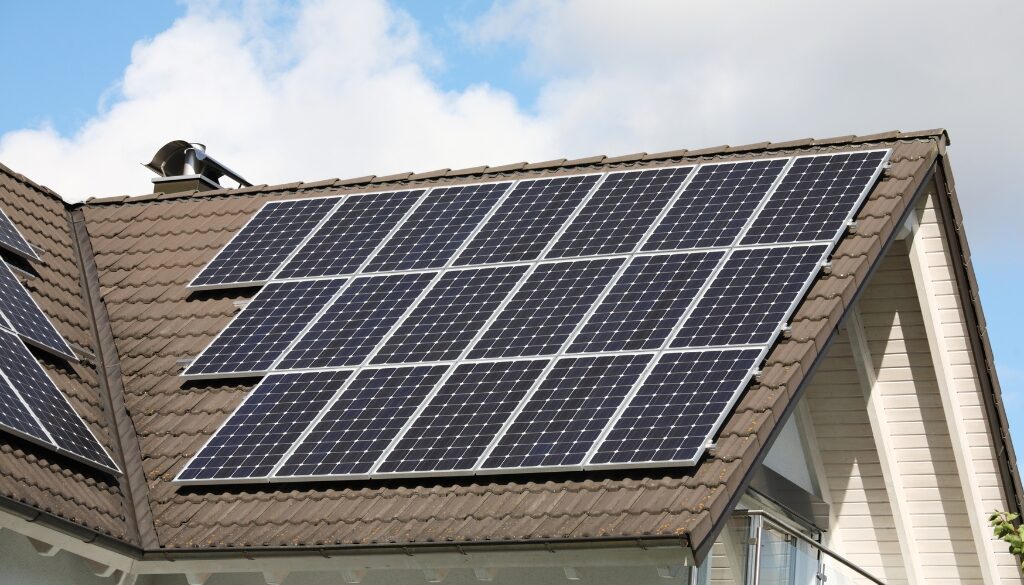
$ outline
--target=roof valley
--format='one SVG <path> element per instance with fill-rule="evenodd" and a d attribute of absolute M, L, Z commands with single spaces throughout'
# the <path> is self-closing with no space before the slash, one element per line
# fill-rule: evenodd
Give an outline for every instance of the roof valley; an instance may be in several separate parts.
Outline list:
<path fill-rule="evenodd" d="M 159 544 L 149 498 L 149 492 L 141 462 L 142 456 L 135 427 L 128 412 L 124 397 L 124 389 L 120 361 L 101 288 L 91 242 L 84 215 L 81 209 L 66 205 L 72 236 L 72 243 L 80 271 L 83 304 L 87 312 L 94 344 L 95 362 L 100 391 L 106 400 L 106 408 L 113 430 L 112 441 L 117 451 L 114 455 L 124 473 L 119 478 L 127 524 L 129 541 L 144 548 L 158 548 Z"/>

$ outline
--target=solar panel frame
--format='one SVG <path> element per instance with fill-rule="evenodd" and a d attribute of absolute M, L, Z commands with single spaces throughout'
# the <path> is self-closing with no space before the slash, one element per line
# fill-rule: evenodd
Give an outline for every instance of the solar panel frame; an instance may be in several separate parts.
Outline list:
<path fill-rule="evenodd" d="M 414 210 L 399 223 L 361 268 L 362 273 L 378 273 L 405 272 L 420 270 L 436 270 L 450 266 L 496 211 L 520 180 L 481 182 L 439 186 L 423 194 Z M 463 206 L 455 211 L 469 210 L 462 225 L 468 225 L 479 213 L 479 217 L 459 240 L 461 233 L 458 224 L 452 224 L 453 230 L 445 233 L 443 238 L 432 241 L 427 239 L 428 230 L 414 236 L 416 231 L 433 225 L 437 218 L 431 218 L 430 211 L 420 220 L 413 222 L 416 214 L 424 207 L 434 203 L 428 200 L 433 196 L 444 197 L 450 192 L 454 195 L 459 195 L 471 189 L 477 190 L 480 200 L 475 207 Z M 443 262 L 435 263 L 423 259 L 422 251 L 417 251 L 417 247 L 437 248 L 438 253 L 447 254 Z M 447 204 L 439 203 L 442 207 L 438 211 L 450 210 L 456 204 L 457 198 Z M 384 256 L 384 252 L 394 246 L 395 251 Z M 410 224 L 408 233 L 403 233 L 406 224 Z M 483 187 L 489 187 L 489 191 L 482 191 Z"/>
<path fill-rule="evenodd" d="M 336 283 L 337 289 L 324 298 L 319 309 L 314 314 L 313 319 L 320 315 L 325 308 L 335 299 L 337 294 L 344 288 L 349 279 L 345 277 L 326 279 L 290 281 L 277 281 L 269 283 L 262 288 L 248 303 L 214 338 L 198 356 L 186 367 L 181 376 L 188 380 L 262 376 L 271 372 L 281 355 L 289 349 L 294 341 L 307 330 L 308 324 L 304 324 L 302 328 L 284 345 L 284 349 L 273 359 L 269 363 L 266 369 L 228 370 L 211 371 L 200 373 L 192 373 L 198 364 L 219 342 L 232 332 L 232 328 L 236 326 L 248 317 L 247 311 L 255 311 L 259 309 L 252 304 L 259 301 L 263 295 L 274 294 L 269 291 L 272 286 L 285 287 L 296 287 L 306 284 L 321 284 L 326 287 Z M 250 342 L 253 336 L 248 335 Z"/>
<path fill-rule="evenodd" d="M 339 202 L 316 228 L 307 235 L 303 240 L 281 264 L 270 278 L 271 281 L 306 280 L 344 276 L 362 273 L 371 260 L 409 217 L 414 213 L 432 189 L 416 189 L 396 190 L 354 193 L 342 196 Z M 393 198 L 403 194 L 403 200 L 411 200 L 407 207 L 389 228 L 381 233 L 375 244 L 367 250 L 361 260 L 355 263 L 352 270 L 336 270 L 315 274 L 298 275 L 292 272 L 299 270 L 291 264 L 324 232 L 330 230 L 332 221 L 352 199 L 370 199 Z"/>
<path fill-rule="evenodd" d="M 4 210 L 0 207 L 0 248 L 1 248 L 26 259 L 41 262 L 42 260 L 32 245 L 28 241 L 20 231 Z"/>
<path fill-rule="evenodd" d="M 4 431 L 52 449 L 56 449 L 55 443 L 47 430 L 4 371 L 0 368 L 0 416 L 6 419 L 0 421 L 0 428 Z"/>
<path fill-rule="evenodd" d="M 795 243 L 831 242 L 833 248 L 845 234 L 844 230 L 838 229 L 831 239 L 805 240 L 790 240 L 759 243 L 744 243 L 745 239 L 764 209 L 768 205 L 780 186 L 785 175 L 789 173 L 798 160 L 828 157 L 844 154 L 863 154 L 884 153 L 871 175 L 858 195 L 854 200 L 844 220 L 840 225 L 848 225 L 855 217 L 887 167 L 893 153 L 892 149 L 865 149 L 861 150 L 821 154 L 812 154 L 793 157 L 789 164 L 763 200 L 761 205 L 735 241 L 735 246 L 755 247 L 760 246 L 782 246 Z"/>
<path fill-rule="evenodd" d="M 341 203 L 344 196 L 334 195 L 316 197 L 310 197 L 282 200 L 274 200 L 265 202 L 200 270 L 186 286 L 191 290 L 214 290 L 260 286 L 269 282 L 284 264 L 288 262 L 298 249 L 305 244 L 312 235 L 321 228 Z M 268 207 L 289 204 L 295 204 L 315 201 L 325 201 L 326 210 L 324 214 L 296 244 L 270 272 L 265 279 L 245 281 L 229 281 L 213 283 L 199 283 L 205 272 L 219 260 L 259 217 Z M 333 204 L 328 204 L 329 200 L 333 200 Z"/>
<path fill-rule="evenodd" d="M 312 372 L 276 372 L 266 377 L 249 392 L 211 436 L 204 443 L 188 461 L 175 477 L 174 483 L 197 485 L 206 485 L 226 482 L 237 483 L 265 483 L 269 476 L 292 451 L 294 447 L 305 435 L 322 414 L 324 407 L 319 407 L 312 419 L 296 436 L 298 437 L 285 452 L 278 456 L 266 474 L 221 478 L 208 477 L 184 478 L 202 453 L 220 438 L 227 425 L 251 405 L 253 401 L 264 397 L 257 392 L 264 387 L 270 388 L 271 384 L 291 380 L 296 383 L 304 378 L 314 378 L 318 376 L 332 378 L 344 375 L 343 379 L 338 382 L 338 387 L 331 390 L 325 390 L 324 394 L 331 393 L 322 400 L 327 404 L 353 379 L 353 369 L 348 369 L 324 370 Z"/>
<path fill-rule="evenodd" d="M 22 320 L 17 320 L 13 318 L 14 313 L 8 308 L 9 302 L 0 303 L 0 312 L 3 316 L 10 329 L 16 333 L 28 344 L 76 363 L 80 360 L 32 295 L 16 276 L 12 268 L 5 262 L 0 259 L 0 286 L 9 286 L 11 298 L 21 297 L 23 316 L 30 321 L 42 321 L 33 323 L 26 323 Z M 36 326 L 43 328 L 42 335 L 37 335 L 25 328 Z"/>

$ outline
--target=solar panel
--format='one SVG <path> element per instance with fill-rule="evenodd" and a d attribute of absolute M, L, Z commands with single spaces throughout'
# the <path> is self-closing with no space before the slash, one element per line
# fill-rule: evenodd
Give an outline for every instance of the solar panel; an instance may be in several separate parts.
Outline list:
<path fill-rule="evenodd" d="M 0 300 L 0 310 L 13 330 L 33 345 L 73 360 L 77 360 L 75 354 L 26 290 L 8 265 L 0 260 Z"/>
<path fill-rule="evenodd" d="M 387 241 L 372 260 L 366 270 L 373 272 L 436 268 L 444 266 L 482 221 L 501 196 L 507 191 L 511 182 L 436 188 L 430 191 L 412 214 Z"/>
<path fill-rule="evenodd" d="M 326 305 L 342 287 L 346 279 L 270 283 L 259 292 L 228 326 L 189 366 L 183 374 L 187 377 L 199 377 L 213 375 L 258 373 L 266 372 L 308 324 Z"/>
<path fill-rule="evenodd" d="M 557 352 L 567 340 L 609 283 L 624 260 L 620 257 L 593 260 L 540 264 L 482 335 L 469 354 L 469 359 L 513 357 L 550 354 Z"/>
<path fill-rule="evenodd" d="M 537 259 L 551 240 L 599 180 L 598 174 L 523 181 L 516 186 L 477 235 L 455 261 L 455 265 L 463 265 L 524 261 Z"/>
<path fill-rule="evenodd" d="M 526 272 L 527 266 L 512 266 L 461 270 L 444 274 L 436 285 L 429 289 L 415 309 L 399 326 L 371 361 L 376 364 L 450 360 L 458 357 Z"/>
<path fill-rule="evenodd" d="M 30 439 L 52 445 L 51 439 L 36 420 L 28 407 L 24 402 L 15 388 L 0 370 L 0 426 L 6 430 Z M 1 330 L 0 334 L 7 335 Z"/>
<path fill-rule="evenodd" d="M 717 251 L 635 257 L 571 344 L 569 351 L 573 353 L 655 349 L 661 346 L 694 298 L 715 269 L 725 252 Z"/>
<path fill-rule="evenodd" d="M 364 370 L 338 396 L 336 400 L 275 475 L 279 477 L 307 477 L 367 474 L 446 371 L 448 366 L 422 366 L 414 367 Z"/>
<path fill-rule="evenodd" d="M 787 164 L 788 158 L 702 165 L 642 248 L 647 251 L 685 249 L 731 245 Z"/>
<path fill-rule="evenodd" d="M 702 347 L 767 343 L 773 340 L 790 311 L 810 282 L 810 278 L 817 272 L 828 247 L 823 245 L 775 248 L 737 249 L 731 255 L 691 314 L 686 318 L 672 343 L 672 347 Z"/>
<path fill-rule="evenodd" d="M 41 260 L 35 250 L 23 236 L 6 213 L 0 208 L 0 247 L 28 259 L 37 261 Z"/>
<path fill-rule="evenodd" d="M 0 369 L 11 386 L 16 389 L 25 403 L 52 438 L 52 443 L 60 450 L 76 458 L 112 471 L 117 471 L 117 467 L 88 427 L 25 346 L 15 335 L 0 330 Z"/>
<path fill-rule="evenodd" d="M 556 258 L 623 253 L 630 252 L 636 247 L 692 171 L 692 167 L 673 168 L 613 173 L 608 176 L 583 207 L 577 216 L 556 242 L 547 257 Z"/>
<path fill-rule="evenodd" d="M 321 222 L 339 201 L 338 197 L 269 202 L 265 205 L 233 238 L 196 277 L 189 286 L 195 288 L 210 288 L 261 284 L 267 281 L 304 240 Z"/>
<path fill-rule="evenodd" d="M 295 254 L 281 270 L 276 278 L 302 278 L 346 275 L 356 271 L 405 215 L 422 194 L 422 190 L 345 196 L 329 218 Z"/>
<path fill-rule="evenodd" d="M 591 458 L 590 464 L 694 463 L 702 451 L 710 434 L 724 416 L 753 373 L 760 349 L 668 353 L 662 356 L 629 402 Z"/>
<path fill-rule="evenodd" d="M 768 244 L 826 240 L 831 241 L 839 232 L 871 188 L 881 171 L 882 163 L 888 159 L 889 151 L 869 151 L 800 157 L 795 159 L 792 166 L 742 239 L 743 244 Z"/>
<path fill-rule="evenodd" d="M 246 479 L 266 477 L 349 377 L 351 370 L 307 373 L 279 374 L 270 376 L 260 383 L 178 476 L 179 480 Z"/>
<path fill-rule="evenodd" d="M 356 278 L 341 293 L 322 315 L 285 355 L 276 368 L 282 370 L 342 367 L 361 363 L 381 340 L 433 278 L 434 273 L 413 273 Z"/>
<path fill-rule="evenodd" d="M 563 468 L 580 466 L 602 432 L 652 358 L 652 354 L 633 354 L 570 358 L 558 360 L 497 443 L 482 465 L 483 469 L 517 469 L 537 467 Z"/>
<path fill-rule="evenodd" d="M 485 363 L 471 363 L 458 366 L 418 415 L 379 467 L 378 473 L 440 472 L 471 469 L 544 369 L 548 360 L 529 360 Z"/>
<path fill-rule="evenodd" d="M 886 162 L 889 151 L 711 163 L 687 167 L 643 169 L 436 188 L 422 193 L 410 191 L 349 196 L 327 213 L 253 302 L 288 287 L 322 287 L 340 275 L 349 279 L 312 304 L 302 294 L 261 310 L 250 304 L 212 346 L 227 348 L 213 363 L 252 362 L 270 379 L 285 375 L 343 377 L 309 391 L 310 404 L 292 406 L 266 425 L 298 420 L 288 434 L 267 439 L 269 426 L 250 426 L 197 468 L 238 480 L 290 481 L 385 478 L 412 475 L 455 475 L 691 464 L 698 460 L 805 294 Z"/>

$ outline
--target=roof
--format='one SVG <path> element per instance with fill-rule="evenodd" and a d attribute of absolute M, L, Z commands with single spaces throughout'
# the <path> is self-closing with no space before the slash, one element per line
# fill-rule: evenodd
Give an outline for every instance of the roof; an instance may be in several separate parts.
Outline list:
<path fill-rule="evenodd" d="M 99 355 L 99 367 L 86 362 L 56 376 L 102 441 L 113 447 L 126 474 L 119 483 L 106 485 L 90 475 L 47 460 L 43 451 L 0 438 L 0 496 L 145 550 L 177 550 L 472 543 L 657 538 L 678 539 L 698 549 L 710 542 L 725 511 L 730 509 L 817 362 L 918 193 L 945 159 L 946 132 L 936 130 L 719 148 L 488 167 L 212 191 L 94 199 L 83 205 L 65 206 L 52 193 L 5 169 L 0 176 L 0 201 L 33 241 L 49 251 L 37 283 L 29 284 L 60 329 L 73 342 Z M 793 318 L 792 335 L 773 348 L 759 383 L 748 390 L 721 430 L 715 451 L 696 467 L 550 475 L 441 478 L 335 483 L 186 487 L 170 482 L 255 384 L 183 381 L 180 362 L 197 355 L 236 313 L 235 301 L 252 296 L 252 289 L 192 293 L 185 285 L 266 201 L 404 187 L 674 165 L 691 162 L 880 148 L 893 148 L 891 165 L 858 215 L 856 230 L 842 239 L 834 255 L 831 274 L 819 277 Z M 1013 458 L 994 373 L 990 389 L 1005 456 Z M 991 373 L 991 358 L 978 305 L 981 344 Z M 964 271 L 976 291 L 968 261 Z M 1009 462 L 1007 476 L 1015 477 L 1015 463 Z"/>

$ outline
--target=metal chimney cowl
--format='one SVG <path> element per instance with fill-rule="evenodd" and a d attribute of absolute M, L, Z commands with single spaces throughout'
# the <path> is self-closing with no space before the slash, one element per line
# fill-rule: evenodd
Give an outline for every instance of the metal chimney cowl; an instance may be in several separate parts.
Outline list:
<path fill-rule="evenodd" d="M 154 186 L 154 193 L 172 193 L 195 190 L 204 191 L 224 188 L 219 179 L 225 177 L 237 183 L 239 187 L 252 186 L 245 179 L 206 153 L 205 145 L 181 140 L 173 140 L 160 148 L 149 163 L 142 164 L 160 177 L 152 179 Z"/>

